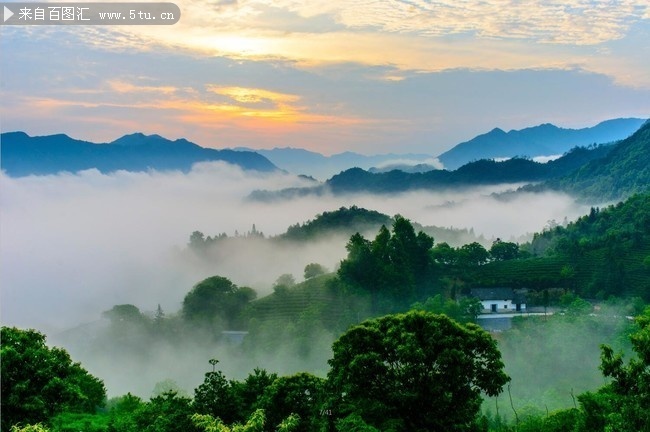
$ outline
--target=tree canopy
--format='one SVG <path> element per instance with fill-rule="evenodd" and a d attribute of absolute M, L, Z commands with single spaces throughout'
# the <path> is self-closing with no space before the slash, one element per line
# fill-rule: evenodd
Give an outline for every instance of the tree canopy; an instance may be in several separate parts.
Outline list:
<path fill-rule="evenodd" d="M 373 314 L 405 306 L 423 296 L 432 285 L 432 263 L 429 254 L 434 242 L 433 238 L 422 232 L 416 233 L 410 221 L 398 215 L 392 227 L 392 233 L 383 225 L 373 241 L 366 240 L 359 232 L 352 236 L 346 246 L 349 255 L 341 263 L 338 274 L 342 281 L 354 290 L 371 294 Z M 379 305 L 383 299 L 388 306 Z"/>
<path fill-rule="evenodd" d="M 33 330 L 22 330 L 17 328 L 1 327 L 1 387 L 2 391 L 1 400 L 2 415 L 1 420 L 1 429 L 6 430 L 18 423 L 35 423 L 44 422 L 61 412 L 93 412 L 104 403 L 105 389 L 102 381 L 89 374 L 79 363 L 74 363 L 67 352 L 60 348 L 50 348 L 45 345 L 45 335 Z"/>
<path fill-rule="evenodd" d="M 630 338 L 636 357 L 625 364 L 622 354 L 615 354 L 612 348 L 608 346 L 602 346 L 601 369 L 606 377 L 612 378 L 612 382 L 599 390 L 597 394 L 589 393 L 581 396 L 580 400 L 584 407 L 587 419 L 599 418 L 604 430 L 614 430 L 622 432 L 650 431 L 650 376 L 650 307 L 636 319 L 639 329 Z"/>
<path fill-rule="evenodd" d="M 496 344 L 489 334 L 473 324 L 460 325 L 447 317 L 420 311 L 413 311 L 406 314 L 391 315 L 366 321 L 350 329 L 334 343 L 328 378 L 329 391 L 333 396 L 331 403 L 334 416 L 341 419 L 357 413 L 368 425 L 381 430 L 421 432 L 432 430 L 461 431 L 471 430 L 480 407 L 482 393 L 492 396 L 498 395 L 509 379 L 503 370 L 504 366 Z"/>
<path fill-rule="evenodd" d="M 183 300 L 182 316 L 188 321 L 211 328 L 219 327 L 226 328 L 233 328 L 238 324 L 237 319 L 245 305 L 256 297 L 255 291 L 247 287 L 239 287 L 223 276 L 212 276 L 196 284 Z"/>

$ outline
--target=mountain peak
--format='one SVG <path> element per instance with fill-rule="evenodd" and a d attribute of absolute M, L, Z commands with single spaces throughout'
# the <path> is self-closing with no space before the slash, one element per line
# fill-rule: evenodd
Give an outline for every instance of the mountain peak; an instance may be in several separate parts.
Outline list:
<path fill-rule="evenodd" d="M 539 125 L 518 130 L 512 130 L 507 133 L 498 128 L 493 128 L 490 132 L 479 135 L 468 141 L 459 144 L 438 157 L 446 169 L 456 169 L 473 160 L 488 158 L 507 158 L 517 156 L 527 156 L 531 157 L 564 154 L 572 148 L 578 146 L 586 146 L 598 143 L 608 143 L 626 138 L 639 129 L 646 120 L 632 118 L 630 119 L 613 119 L 602 122 L 595 126 L 581 129 L 569 129 L 561 128 L 551 123 L 544 123 Z"/>
<path fill-rule="evenodd" d="M 6 132 L 1 135 L 6 139 L 6 138 L 17 139 L 26 139 L 31 137 L 26 133 L 22 131 L 16 131 L 12 132 Z"/>
<path fill-rule="evenodd" d="M 135 132 L 137 133 L 128 134 L 121 137 L 110 143 L 111 145 L 130 146 L 152 145 L 159 144 L 167 144 L 171 143 L 171 141 L 161 136 L 156 134 L 150 135 L 146 135 L 141 132 Z"/>

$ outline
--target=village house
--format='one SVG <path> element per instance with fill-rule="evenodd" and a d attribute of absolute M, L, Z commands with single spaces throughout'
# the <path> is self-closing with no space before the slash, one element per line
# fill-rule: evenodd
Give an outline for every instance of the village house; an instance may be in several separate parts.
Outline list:
<path fill-rule="evenodd" d="M 477 298 L 481 301 L 483 308 L 481 313 L 485 314 L 490 313 L 518 313 L 526 311 L 526 305 L 525 290 L 515 290 L 511 288 L 473 288 L 471 291 L 471 296 Z"/>

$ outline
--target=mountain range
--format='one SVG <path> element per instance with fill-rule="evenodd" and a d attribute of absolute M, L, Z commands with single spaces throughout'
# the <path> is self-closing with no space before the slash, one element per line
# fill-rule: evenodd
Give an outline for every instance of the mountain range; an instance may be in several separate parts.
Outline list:
<path fill-rule="evenodd" d="M 293 148 L 255 149 L 239 147 L 233 150 L 254 151 L 264 156 L 277 166 L 294 174 L 305 174 L 323 180 L 352 167 L 356 167 L 368 170 L 386 166 L 398 167 L 407 170 L 410 166 L 427 163 L 434 163 L 433 156 L 426 154 L 395 154 L 365 155 L 353 152 L 344 152 L 328 156 L 315 152 L 298 148 Z M 430 169 L 440 168 L 432 165 Z"/>
<path fill-rule="evenodd" d="M 353 193 L 393 193 L 419 189 L 446 190 L 501 183 L 530 183 L 525 189 L 535 191 L 551 189 L 564 191 L 581 198 L 586 198 L 592 201 L 603 202 L 624 198 L 633 194 L 647 192 L 650 188 L 650 120 L 630 137 L 616 143 L 574 148 L 558 159 L 542 163 L 523 158 L 513 158 L 503 161 L 484 159 L 466 164 L 454 171 L 436 170 L 420 173 L 412 173 L 396 170 L 380 173 L 374 173 L 358 168 L 351 168 L 334 176 L 323 183 L 309 187 L 285 189 L 280 191 L 254 191 L 249 198 L 256 200 L 269 200 L 316 194 L 332 193 L 336 194 Z"/>
<path fill-rule="evenodd" d="M 527 183 L 540 182 L 568 175 L 591 161 L 603 158 L 616 148 L 613 143 L 590 148 L 576 147 L 560 158 L 546 163 L 541 163 L 522 158 L 514 158 L 503 161 L 484 159 L 466 164 L 454 171 L 436 170 L 412 173 L 396 170 L 388 172 L 374 173 L 358 168 L 351 168 L 336 175 L 324 182 L 310 187 L 292 188 L 279 191 L 254 191 L 251 195 L 252 199 L 267 200 L 331 192 L 335 194 L 371 192 L 369 193 L 395 193 L 418 189 L 439 190 L 450 190 L 482 185 L 506 183 Z"/>
<path fill-rule="evenodd" d="M 66 171 L 73 172 L 95 168 L 102 172 L 110 172 L 118 170 L 136 171 L 157 170 L 163 171 L 172 170 L 189 171 L 194 163 L 208 161 L 222 161 L 239 166 L 245 170 L 272 171 L 279 169 L 266 158 L 254 152 L 246 151 L 220 150 L 205 148 L 184 139 L 172 141 L 157 135 L 145 135 L 141 133 L 126 135 L 110 143 L 100 144 L 75 139 L 63 134 L 46 136 L 32 137 L 23 132 L 11 132 L 0 134 L 0 156 L 3 170 L 10 176 L 43 175 Z"/>
<path fill-rule="evenodd" d="M 158 135 L 129 134 L 110 143 L 98 144 L 74 139 L 64 134 L 36 137 L 32 137 L 23 132 L 4 133 L 0 135 L 2 169 L 10 176 L 40 175 L 95 168 L 103 172 L 119 170 L 137 171 L 150 170 L 180 170 L 187 173 L 196 162 L 211 161 L 224 161 L 250 170 L 267 171 L 282 169 L 293 173 L 313 176 L 322 180 L 330 178 L 326 183 L 335 188 L 347 183 L 344 188 L 362 189 L 371 182 L 369 176 L 364 180 L 359 171 L 364 170 L 384 176 L 372 181 L 374 189 L 396 190 L 427 185 L 449 185 L 468 182 L 474 184 L 487 180 L 483 175 L 489 164 L 473 165 L 469 162 L 498 158 L 548 156 L 564 154 L 577 145 L 595 147 L 594 143 L 611 143 L 627 137 L 643 124 L 643 119 L 610 119 L 590 128 L 572 130 L 548 124 L 507 132 L 497 129 L 456 146 L 436 158 L 426 154 L 385 154 L 368 156 L 352 152 L 347 152 L 326 156 L 312 151 L 295 148 L 277 148 L 269 150 L 255 150 L 240 148 L 220 150 L 205 148 L 184 139 L 169 140 Z M 578 160 L 585 162 L 586 153 L 575 152 L 563 161 L 544 167 L 521 161 L 503 165 L 494 165 L 494 178 L 512 179 L 516 181 L 537 181 L 560 177 L 568 174 L 566 163 L 576 170 Z M 529 172 L 521 171 L 519 177 L 498 172 L 501 168 L 527 165 Z M 352 177 L 362 182 L 356 186 L 349 186 Z M 468 163 L 470 167 L 457 170 Z M 361 169 L 348 173 L 351 168 Z M 442 163 L 447 171 L 442 172 Z"/>
<path fill-rule="evenodd" d="M 577 146 L 587 146 L 593 144 L 609 143 L 626 138 L 639 129 L 646 120 L 635 118 L 621 118 L 604 121 L 592 127 L 580 129 L 569 129 L 561 128 L 551 124 L 544 124 L 519 130 L 513 130 L 506 132 L 498 128 L 457 145 L 437 157 L 446 169 L 454 170 L 467 163 L 481 159 L 520 157 L 528 157 L 560 155 Z"/>
<path fill-rule="evenodd" d="M 443 168 L 452 171 L 468 163 L 483 159 L 505 159 L 515 157 L 558 157 L 575 147 L 614 142 L 626 138 L 639 128 L 646 120 L 635 118 L 620 118 L 604 121 L 592 127 L 580 129 L 567 129 L 547 124 L 506 132 L 498 128 L 457 145 L 436 157 L 431 154 L 395 154 L 365 155 L 352 152 L 347 152 L 326 156 L 319 153 L 298 148 L 278 148 L 270 149 L 235 148 L 235 150 L 257 151 L 279 167 L 295 174 L 305 174 L 324 180 L 351 168 L 360 168 L 376 174 L 396 170 L 414 173 Z"/>

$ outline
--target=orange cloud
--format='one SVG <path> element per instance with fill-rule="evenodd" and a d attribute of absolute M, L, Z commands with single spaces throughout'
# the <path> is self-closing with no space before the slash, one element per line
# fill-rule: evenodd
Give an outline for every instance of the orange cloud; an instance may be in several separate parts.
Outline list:
<path fill-rule="evenodd" d="M 226 96 L 240 103 L 260 103 L 266 101 L 270 101 L 276 103 L 289 103 L 298 101 L 300 99 L 297 95 L 286 94 L 255 88 L 233 87 L 224 87 L 213 85 L 208 85 L 207 89 L 215 94 Z"/>
<path fill-rule="evenodd" d="M 124 81 L 116 80 L 112 80 L 108 82 L 111 89 L 116 92 L 121 93 L 139 93 L 143 92 L 148 93 L 159 93 L 167 95 L 175 93 L 178 89 L 172 86 L 147 86 L 135 85 Z"/>
<path fill-rule="evenodd" d="M 181 120 L 199 124 L 206 125 L 225 124 L 259 130 L 263 129 L 284 130 L 294 129 L 316 124 L 349 125 L 365 123 L 370 121 L 352 117 L 335 116 L 311 113 L 300 108 L 282 104 L 270 109 L 252 109 L 248 107 L 228 104 L 212 104 L 199 101 L 183 100 L 158 101 L 157 107 L 161 109 L 179 111 Z"/>

